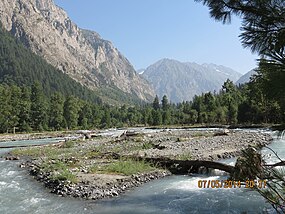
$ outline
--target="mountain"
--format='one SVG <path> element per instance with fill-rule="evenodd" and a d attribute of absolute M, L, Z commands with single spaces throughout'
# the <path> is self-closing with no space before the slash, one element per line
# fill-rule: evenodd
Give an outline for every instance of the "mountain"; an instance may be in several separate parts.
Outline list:
<path fill-rule="evenodd" d="M 101 103 L 102 101 L 98 94 L 77 82 L 67 75 L 63 73 L 49 64 L 43 59 L 35 54 L 30 50 L 25 47 L 15 38 L 8 32 L 2 28 L 0 23 L 0 88 L 2 84 L 25 86 L 32 86 L 36 82 L 40 82 L 47 97 L 56 92 L 58 92 L 66 96 L 73 95 L 81 99 L 95 103 Z"/>
<path fill-rule="evenodd" d="M 144 73 L 145 69 L 138 69 L 137 72 L 138 74 L 142 75 Z"/>
<path fill-rule="evenodd" d="M 239 85 L 244 84 L 250 82 L 250 79 L 252 75 L 256 74 L 256 72 L 254 69 L 248 72 L 242 76 L 236 81 L 236 85 Z"/>
<path fill-rule="evenodd" d="M 212 91 L 216 90 L 217 91 L 221 89 L 221 87 L 225 80 L 229 79 L 235 82 L 241 75 L 241 74 L 229 68 L 220 65 L 210 64 L 205 64 L 201 65 L 194 63 L 187 62 L 183 63 L 176 60 L 170 59 L 162 59 L 147 68 L 143 74 L 144 77 L 152 84 L 155 89 L 155 91 L 160 98 L 164 95 L 167 95 L 169 99 L 173 102 L 178 102 L 190 100 L 192 99 L 194 95 L 198 95 L 204 92 Z"/>
<path fill-rule="evenodd" d="M 72 22 L 64 10 L 54 4 L 53 0 L 1 0 L 0 5 L 1 11 L 0 16 L 0 20 L 4 28 L 17 38 L 27 47 L 35 53 L 43 58 L 49 63 L 78 82 L 93 90 L 97 90 L 101 93 L 109 94 L 110 91 L 115 92 L 121 91 L 120 94 L 126 93 L 127 96 L 135 96 L 140 99 L 145 100 L 151 100 L 154 95 L 153 89 L 134 69 L 128 60 L 114 47 L 112 43 L 101 38 L 98 33 L 92 31 L 80 29 L 76 24 Z"/>

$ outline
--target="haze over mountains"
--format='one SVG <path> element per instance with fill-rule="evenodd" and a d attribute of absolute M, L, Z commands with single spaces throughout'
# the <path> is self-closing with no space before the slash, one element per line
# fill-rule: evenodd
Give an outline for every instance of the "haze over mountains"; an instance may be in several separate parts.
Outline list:
<path fill-rule="evenodd" d="M 129 62 L 112 44 L 112 43 L 101 38 L 98 33 L 87 30 L 80 29 L 76 24 L 72 22 L 64 10 L 54 4 L 53 0 L 0 0 L 0 21 L 3 27 L 22 42 L 27 47 L 35 53 L 43 58 L 49 63 L 82 84 L 93 90 L 104 89 L 113 91 L 117 92 L 120 91 L 128 96 L 134 96 L 142 100 L 149 101 L 153 99 L 154 95 L 153 88 L 142 78 L 136 72 L 133 67 Z"/>
<path fill-rule="evenodd" d="M 248 72 L 242 76 L 240 77 L 238 81 L 236 81 L 236 85 L 239 85 L 244 84 L 250 82 L 250 77 L 251 79 L 252 75 L 256 74 L 256 73 L 255 69 L 252 69 L 252 70 Z"/>
<path fill-rule="evenodd" d="M 169 99 L 173 102 L 189 101 L 196 95 L 202 94 L 202 93 L 210 91 L 217 91 L 221 89 L 221 87 L 225 80 L 229 79 L 235 82 L 242 76 L 240 73 L 224 66 L 212 64 L 204 64 L 200 65 L 196 63 L 192 63 L 188 62 L 184 63 L 176 60 L 170 59 L 162 59 L 145 69 L 142 75 L 150 82 L 155 89 L 156 94 L 160 97 L 167 95 Z"/>

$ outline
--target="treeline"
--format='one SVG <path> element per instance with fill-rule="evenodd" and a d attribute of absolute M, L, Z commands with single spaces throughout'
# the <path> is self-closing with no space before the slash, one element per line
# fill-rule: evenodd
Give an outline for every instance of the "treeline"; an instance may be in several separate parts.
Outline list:
<path fill-rule="evenodd" d="M 61 93 L 56 92 L 49 96 L 44 93 L 43 88 L 40 83 L 36 82 L 31 87 L 27 86 L 19 87 L 15 85 L 10 86 L 8 85 L 0 85 L 0 132 L 11 132 L 15 127 L 17 131 L 23 132 L 36 131 L 51 130 L 72 129 L 80 127 L 85 128 L 89 128 L 88 124 L 90 125 L 101 124 L 102 121 L 96 121 L 91 115 L 99 115 L 101 110 L 97 104 L 90 105 L 87 101 L 71 96 L 64 97 Z"/>
<path fill-rule="evenodd" d="M 86 129 L 132 126 L 141 125 L 145 126 L 162 125 L 181 125 L 204 124 L 222 124 L 280 123 L 284 122 L 284 110 L 277 101 L 272 101 L 265 96 L 259 88 L 258 83 L 254 82 L 238 87 L 234 85 L 231 81 L 227 80 L 222 87 L 221 91 L 218 94 L 209 92 L 196 97 L 191 101 L 172 105 L 164 95 L 161 102 L 157 96 L 151 104 L 132 106 L 111 106 L 106 104 L 89 102 L 72 96 L 64 96 L 60 93 L 56 92 L 48 96 L 44 93 L 42 85 L 38 82 L 34 83 L 31 87 L 27 86 L 19 87 L 15 85 L 0 85 L 0 132 L 12 132 L 15 128 L 17 132 L 23 132 L 51 130 Z"/>
<path fill-rule="evenodd" d="M 143 114 L 147 119 L 145 124 L 152 125 L 181 125 L 204 124 L 212 125 L 219 124 L 227 124 L 232 125 L 241 124 L 248 125 L 246 124 L 277 123 L 284 123 L 285 119 L 285 108 L 279 100 L 269 96 L 264 92 L 264 88 L 261 81 L 259 81 L 259 75 L 255 75 L 250 83 L 239 86 L 236 86 L 232 81 L 228 80 L 224 83 L 219 93 L 214 93 L 210 92 L 194 97 L 192 101 L 188 101 L 176 104 L 169 104 L 166 96 L 163 97 L 160 104 L 158 97 L 155 98 L 151 107 L 149 106 L 144 108 L 144 112 L 148 112 L 147 114 Z M 147 118 L 146 115 L 150 115 Z"/>

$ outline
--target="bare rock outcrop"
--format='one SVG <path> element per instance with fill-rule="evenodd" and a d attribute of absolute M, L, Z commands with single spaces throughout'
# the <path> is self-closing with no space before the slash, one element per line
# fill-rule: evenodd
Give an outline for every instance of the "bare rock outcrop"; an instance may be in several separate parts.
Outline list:
<path fill-rule="evenodd" d="M 136 73 L 133 67 L 129 62 L 110 42 L 103 39 L 95 32 L 80 29 L 76 24 L 72 22 L 65 11 L 54 4 L 53 0 L 0 0 L 0 20 L 5 29 L 9 31 L 23 42 L 25 46 L 31 49 L 32 51 L 41 56 L 48 62 L 82 84 L 94 90 L 106 86 L 120 89 L 124 92 L 132 94 L 143 100 L 148 100 L 152 99 L 154 95 L 154 91 L 147 81 L 143 79 Z"/>

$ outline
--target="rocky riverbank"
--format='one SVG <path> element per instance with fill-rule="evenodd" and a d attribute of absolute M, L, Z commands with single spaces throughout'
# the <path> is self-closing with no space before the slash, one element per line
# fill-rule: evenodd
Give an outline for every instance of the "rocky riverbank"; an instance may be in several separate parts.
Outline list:
<path fill-rule="evenodd" d="M 80 182 L 74 183 L 63 181 L 50 179 L 50 172 L 38 172 L 39 168 L 32 164 L 29 166 L 30 170 L 30 174 L 34 176 L 38 181 L 43 182 L 45 186 L 52 190 L 50 191 L 61 196 L 69 196 L 77 198 L 90 199 L 95 200 L 114 197 L 132 188 L 140 186 L 144 183 L 170 175 L 172 174 L 166 170 L 156 170 L 152 172 L 144 173 L 138 173 L 130 176 L 126 176 L 113 174 L 102 174 L 87 176 L 80 176 Z"/>
<path fill-rule="evenodd" d="M 30 161 L 20 166 L 29 168 L 32 175 L 38 180 L 44 183 L 54 193 L 64 196 L 69 196 L 90 199 L 98 199 L 117 196 L 127 190 L 140 185 L 151 180 L 160 178 L 171 174 L 168 170 L 159 168 L 159 165 L 154 165 L 143 160 L 145 159 L 158 158 L 167 158 L 173 160 L 215 160 L 237 156 L 241 150 L 245 149 L 249 146 L 263 146 L 269 144 L 272 139 L 270 135 L 262 132 L 232 131 L 224 131 L 218 130 L 206 131 L 184 130 L 166 130 L 137 130 L 128 134 L 124 131 L 119 132 L 119 134 L 102 134 L 93 139 L 84 141 L 68 141 L 61 145 L 15 150 L 11 155 L 24 156 L 30 156 Z"/>
<path fill-rule="evenodd" d="M 49 138 L 67 137 L 72 133 L 62 132 L 46 132 L 44 133 L 34 133 L 16 134 L 0 134 L 0 144 L 1 146 L 1 142 L 13 141 L 28 140 L 42 139 Z"/>

